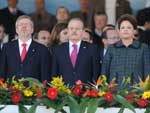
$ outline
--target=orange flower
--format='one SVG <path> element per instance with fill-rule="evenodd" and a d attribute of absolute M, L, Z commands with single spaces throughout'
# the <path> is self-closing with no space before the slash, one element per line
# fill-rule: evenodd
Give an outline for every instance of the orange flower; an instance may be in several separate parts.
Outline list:
<path fill-rule="evenodd" d="M 8 84 L 4 82 L 3 83 L 4 79 L 0 79 L 0 85 L 2 88 L 6 88 L 8 85 Z"/>
<path fill-rule="evenodd" d="M 82 96 L 85 97 L 90 96 L 90 91 L 91 90 L 87 89 L 86 90 L 83 94 Z"/>
<path fill-rule="evenodd" d="M 102 77 L 99 76 L 97 82 L 97 86 L 101 85 L 102 83 Z"/>

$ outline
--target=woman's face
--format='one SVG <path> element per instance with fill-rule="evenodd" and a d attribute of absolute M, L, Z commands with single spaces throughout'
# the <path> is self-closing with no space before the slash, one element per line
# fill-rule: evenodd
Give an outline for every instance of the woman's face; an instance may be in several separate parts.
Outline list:
<path fill-rule="evenodd" d="M 122 21 L 121 25 L 120 23 L 119 35 L 121 39 L 125 39 L 134 38 L 135 32 L 135 30 L 133 26 L 129 21 L 125 20 L 126 21 Z"/>

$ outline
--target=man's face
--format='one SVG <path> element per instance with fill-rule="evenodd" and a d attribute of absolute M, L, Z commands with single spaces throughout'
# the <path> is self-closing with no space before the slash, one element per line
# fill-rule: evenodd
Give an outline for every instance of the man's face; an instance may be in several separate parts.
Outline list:
<path fill-rule="evenodd" d="M 95 28 L 97 28 L 97 29 L 102 31 L 102 30 L 107 23 L 107 17 L 104 15 L 98 15 L 94 17 Z"/>
<path fill-rule="evenodd" d="M 43 30 L 39 32 L 38 35 L 38 42 L 46 46 L 48 46 L 48 45 L 50 41 L 50 33 L 47 31 Z"/>
<path fill-rule="evenodd" d="M 71 20 L 68 25 L 68 33 L 69 39 L 73 41 L 77 41 L 81 40 L 83 29 L 83 23 L 79 20 Z"/>
<path fill-rule="evenodd" d="M 0 39 L 1 41 L 4 37 L 5 31 L 4 33 L 4 29 L 1 25 L 0 27 Z"/>
<path fill-rule="evenodd" d="M 109 45 L 112 44 L 116 43 L 119 39 L 118 32 L 115 30 L 108 30 L 106 36 L 107 34 L 107 40 Z"/>
<path fill-rule="evenodd" d="M 59 8 L 57 12 L 56 17 L 59 22 L 66 22 L 68 20 L 69 16 L 67 10 L 64 8 Z"/>
<path fill-rule="evenodd" d="M 16 6 L 18 2 L 18 0 L 8 0 L 8 6 L 15 8 L 16 8 Z"/>
<path fill-rule="evenodd" d="M 44 10 L 45 6 L 45 4 L 44 0 L 35 0 L 35 6 L 37 11 L 39 11 Z"/>
<path fill-rule="evenodd" d="M 31 21 L 32 20 L 26 19 L 28 18 L 24 18 L 20 20 L 17 22 L 16 29 L 16 31 L 19 37 L 21 38 L 25 38 L 31 36 L 33 32 L 33 25 Z"/>

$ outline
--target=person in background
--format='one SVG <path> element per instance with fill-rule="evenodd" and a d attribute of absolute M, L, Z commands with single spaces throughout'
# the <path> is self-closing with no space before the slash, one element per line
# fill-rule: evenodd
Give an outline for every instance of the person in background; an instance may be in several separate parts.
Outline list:
<path fill-rule="evenodd" d="M 60 43 L 68 42 L 68 29 L 66 28 L 67 29 L 63 29 L 60 33 Z"/>
<path fill-rule="evenodd" d="M 5 30 L 6 34 L 10 35 L 8 37 L 10 42 L 13 38 L 15 38 L 16 35 L 15 26 L 16 19 L 20 16 L 25 14 L 25 13 L 17 8 L 17 3 L 18 5 L 19 0 L 7 0 L 8 5 L 7 7 L 0 10 L 0 23 L 3 23 Z"/>
<path fill-rule="evenodd" d="M 120 41 L 108 47 L 106 54 L 103 60 L 102 69 L 102 74 L 107 75 L 109 83 L 114 77 L 116 78 L 116 82 L 120 85 L 124 77 L 131 77 L 131 84 L 136 83 L 138 82 L 138 78 L 139 76 L 142 80 L 146 80 L 145 79 L 148 74 L 150 74 L 150 68 L 149 70 L 150 64 L 150 51 L 147 45 L 139 42 L 138 40 L 134 40 L 135 34 L 137 27 L 137 22 L 135 18 L 132 16 L 127 14 L 122 16 L 121 16 L 119 20 L 118 21 L 118 28 Z"/>
<path fill-rule="evenodd" d="M 36 11 L 28 15 L 32 18 L 33 22 L 34 20 L 35 27 L 35 29 L 34 27 L 36 33 L 40 31 L 42 29 L 48 30 L 50 33 L 52 29 L 56 23 L 56 19 L 55 16 L 54 16 L 46 11 L 45 6 L 45 0 L 35 0 L 35 5 Z"/>
<path fill-rule="evenodd" d="M 108 24 L 111 24 L 116 25 L 116 22 L 121 15 L 128 14 L 132 14 L 132 8 L 131 8 L 129 0 L 92 0 L 93 8 L 94 11 L 97 12 L 105 12 L 108 16 Z"/>
<path fill-rule="evenodd" d="M 70 15 L 71 20 L 73 18 L 79 18 L 84 22 L 84 26 L 90 28 L 92 23 L 91 24 L 92 20 L 92 14 L 93 12 L 91 6 L 91 0 L 78 0 L 78 1 L 80 5 L 80 10 L 72 12 Z"/>
<path fill-rule="evenodd" d="M 92 32 L 90 29 L 86 28 L 85 28 L 82 34 L 82 40 L 90 43 L 93 43 L 93 39 Z"/>
<path fill-rule="evenodd" d="M 5 32 L 5 29 L 3 24 L 0 23 L 0 52 L 2 50 L 3 44 L 7 43 L 9 39 L 8 40 L 8 36 Z"/>
<path fill-rule="evenodd" d="M 51 67 L 50 62 L 50 55 L 48 50 L 45 46 L 38 43 L 33 40 L 32 39 L 32 34 L 34 30 L 34 27 L 33 22 L 29 16 L 23 15 L 24 16 L 20 16 L 16 21 L 16 31 L 18 35 L 18 39 L 8 43 L 4 45 L 1 53 L 0 64 L 0 77 L 5 78 L 5 79 L 10 78 L 15 75 L 16 78 L 28 77 L 32 77 L 37 79 L 41 81 L 46 80 L 50 78 L 50 71 Z"/>
<path fill-rule="evenodd" d="M 61 43 L 60 38 L 60 33 L 61 35 L 62 36 L 64 36 L 68 34 L 66 33 L 68 32 L 64 31 L 63 32 L 61 31 L 66 29 L 68 24 L 66 23 L 57 23 L 54 27 L 51 33 L 52 43 L 51 47 L 52 46 L 53 47 Z M 65 38 L 65 37 L 61 37 L 64 38 Z"/>
<path fill-rule="evenodd" d="M 59 7 L 58 9 L 57 7 L 56 15 L 57 23 L 67 23 L 69 19 L 69 12 L 67 8 L 63 7 Z"/>
<path fill-rule="evenodd" d="M 105 13 L 101 12 L 97 12 L 94 14 L 93 21 L 94 23 L 92 24 L 94 24 L 92 28 L 93 32 L 92 30 L 93 34 L 93 43 L 98 45 L 101 50 L 103 47 L 102 39 L 101 34 L 102 36 L 103 29 L 107 24 L 107 15 Z"/>
<path fill-rule="evenodd" d="M 101 51 L 100 56 L 101 54 L 101 60 L 103 60 L 103 58 L 104 58 L 108 48 L 110 45 L 114 44 L 119 41 L 119 36 L 117 30 L 115 28 L 111 27 L 109 28 L 108 26 L 107 30 L 106 28 L 102 34 L 102 41 L 104 45 L 104 47 L 105 48 L 101 49 L 100 53 Z"/>
<path fill-rule="evenodd" d="M 40 30 L 37 35 L 37 37 L 36 41 L 46 46 L 47 48 L 48 46 L 51 41 L 51 39 L 50 32 L 46 30 Z"/>
<path fill-rule="evenodd" d="M 75 19 L 71 19 L 68 24 L 68 35 L 69 41 L 60 45 L 56 46 L 54 49 L 52 59 L 52 76 L 58 76 L 62 75 L 63 79 L 66 84 L 74 85 L 77 80 L 80 80 L 85 83 L 90 82 L 95 82 L 100 73 L 99 54 L 99 50 L 97 46 L 84 41 L 82 41 L 82 34 L 84 29 L 84 25 L 81 19 L 77 18 L 73 18 Z"/>

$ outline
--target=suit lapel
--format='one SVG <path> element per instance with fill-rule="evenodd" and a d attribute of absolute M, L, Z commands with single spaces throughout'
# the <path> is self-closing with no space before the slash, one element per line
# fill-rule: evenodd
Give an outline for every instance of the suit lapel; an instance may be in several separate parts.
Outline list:
<path fill-rule="evenodd" d="M 16 58 L 16 62 L 17 60 L 20 64 L 21 61 L 19 49 L 19 44 L 17 39 L 14 43 L 14 48 L 15 49 L 12 51 L 16 53 L 14 54 Z"/>
<path fill-rule="evenodd" d="M 68 65 L 69 63 L 69 68 L 70 66 L 73 70 L 73 67 L 70 56 L 69 49 L 69 42 L 67 43 L 66 44 L 64 48 L 64 50 L 65 54 L 64 52 L 65 58 L 64 56 L 65 60 L 63 61 L 67 61 Z"/>
<path fill-rule="evenodd" d="M 87 50 L 87 46 L 85 42 L 81 41 L 81 43 L 78 54 L 76 62 L 75 69 L 78 67 L 79 67 L 81 61 L 84 57 L 86 55 L 85 52 Z"/>

